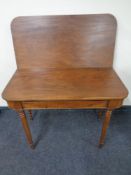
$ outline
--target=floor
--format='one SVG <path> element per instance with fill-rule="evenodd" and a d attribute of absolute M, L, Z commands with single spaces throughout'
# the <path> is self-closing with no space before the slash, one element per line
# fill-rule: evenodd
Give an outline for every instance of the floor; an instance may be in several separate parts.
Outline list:
<path fill-rule="evenodd" d="M 33 111 L 34 120 L 29 122 L 36 148 L 32 150 L 28 147 L 18 115 L 15 111 L 6 108 L 0 109 L 0 175 L 130 175 L 131 173 L 131 107 L 123 107 L 122 109 L 114 111 L 112 117 L 105 144 L 102 149 L 97 148 L 100 134 L 102 121 L 98 119 L 95 110 L 45 110 Z"/>

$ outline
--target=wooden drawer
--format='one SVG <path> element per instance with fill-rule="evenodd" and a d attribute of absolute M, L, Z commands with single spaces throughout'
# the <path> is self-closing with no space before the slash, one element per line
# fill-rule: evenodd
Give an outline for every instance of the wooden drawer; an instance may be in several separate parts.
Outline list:
<path fill-rule="evenodd" d="M 88 101 L 84 100 L 82 101 L 40 101 L 36 102 L 38 101 L 22 102 L 22 104 L 23 108 L 28 109 L 40 109 L 44 108 L 51 109 L 72 109 L 70 108 L 74 109 L 87 108 L 106 108 L 107 106 L 107 101 L 101 100 L 92 100 Z"/>

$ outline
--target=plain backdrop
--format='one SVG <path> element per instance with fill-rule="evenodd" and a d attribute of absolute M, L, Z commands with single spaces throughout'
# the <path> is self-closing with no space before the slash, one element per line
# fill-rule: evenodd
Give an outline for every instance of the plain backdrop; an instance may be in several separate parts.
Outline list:
<path fill-rule="evenodd" d="M 10 28 L 10 24 L 13 18 L 17 16 L 40 15 L 49 15 L 70 14 L 83 14 L 112 13 L 117 19 L 118 25 L 115 54 L 114 59 L 114 67 L 116 71 L 124 82 L 130 92 L 131 90 L 131 0 L 74 0 L 0 0 L 0 96 L 2 91 L 16 69 L 16 65 L 14 53 L 12 40 Z M 129 94 L 128 98 L 126 99 L 124 104 L 131 105 L 131 95 Z M 0 97 L 0 106 L 7 106 L 6 102 Z"/>

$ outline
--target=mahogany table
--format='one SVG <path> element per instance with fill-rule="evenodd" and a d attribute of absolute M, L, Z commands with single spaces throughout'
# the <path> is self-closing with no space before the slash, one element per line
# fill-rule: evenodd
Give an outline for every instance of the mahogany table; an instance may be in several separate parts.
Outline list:
<path fill-rule="evenodd" d="M 14 19 L 11 25 L 11 29 L 16 57 L 17 69 L 12 78 L 6 87 L 2 95 L 7 102 L 10 108 L 17 110 L 19 114 L 29 145 L 34 149 L 31 133 L 29 128 L 24 110 L 28 109 L 32 120 L 32 116 L 31 109 L 62 109 L 66 108 L 69 109 L 83 108 L 102 109 L 106 109 L 106 111 L 99 143 L 101 147 L 104 143 L 107 128 L 109 124 L 112 110 L 121 106 L 124 99 L 128 94 L 127 90 L 113 68 L 113 58 L 116 34 L 116 20 L 111 14 L 94 14 L 92 15 L 76 15 L 38 16 L 18 17 Z"/>

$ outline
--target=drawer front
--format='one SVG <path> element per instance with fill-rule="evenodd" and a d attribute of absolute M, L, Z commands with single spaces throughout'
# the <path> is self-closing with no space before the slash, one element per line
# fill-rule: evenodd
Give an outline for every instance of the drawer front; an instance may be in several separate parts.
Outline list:
<path fill-rule="evenodd" d="M 66 101 L 36 101 L 22 102 L 22 104 L 23 108 L 28 109 L 45 109 L 43 108 L 48 109 L 74 109 L 91 108 L 106 108 L 107 106 L 107 101 L 101 100 L 93 100 L 85 101 L 87 100 L 79 101 L 68 101 L 64 100 Z"/>

